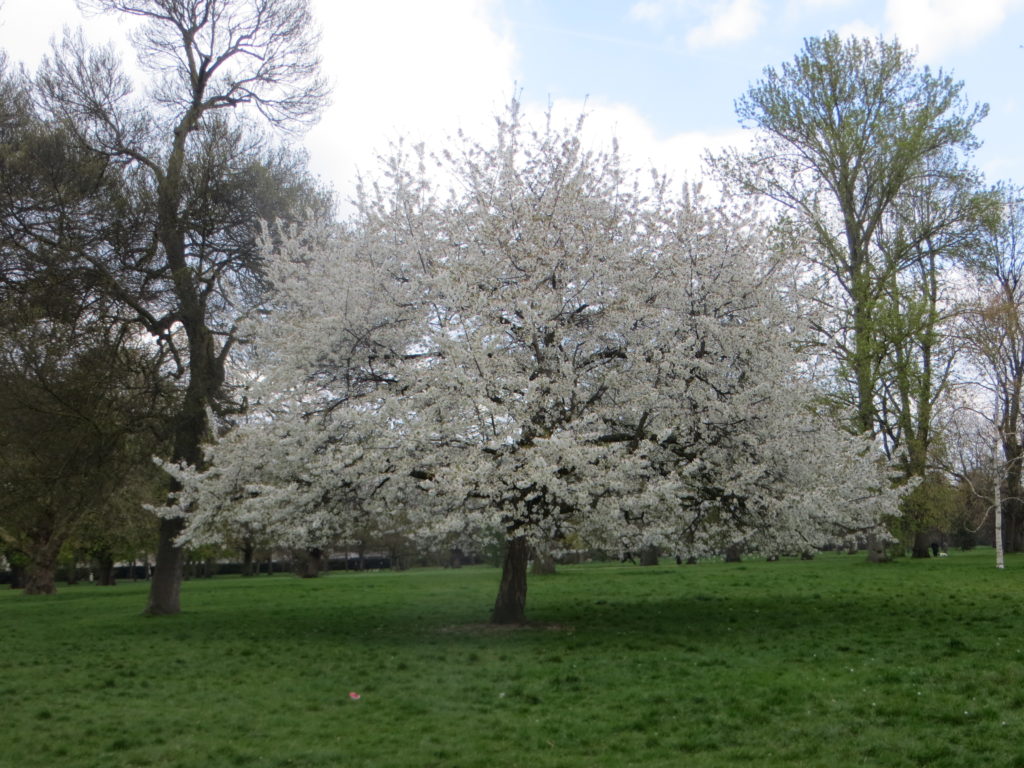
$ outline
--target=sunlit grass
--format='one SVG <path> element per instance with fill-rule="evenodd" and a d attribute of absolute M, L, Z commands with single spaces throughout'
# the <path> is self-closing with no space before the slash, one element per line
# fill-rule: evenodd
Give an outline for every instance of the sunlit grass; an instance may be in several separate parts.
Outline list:
<path fill-rule="evenodd" d="M 496 630 L 485 624 L 499 576 L 492 568 L 333 575 L 309 581 L 282 576 L 189 582 L 184 586 L 182 616 L 144 619 L 145 584 L 66 588 L 55 598 L 31 598 L 5 591 L 0 596 L 0 765 L 21 767 L 250 766 L 673 766 L 766 765 L 1007 766 L 1024 764 L 1024 558 L 1011 557 L 1006 572 L 997 572 L 985 551 L 872 567 L 860 556 L 820 556 L 817 560 L 654 567 L 603 565 L 562 567 L 556 576 L 531 579 L 528 611 L 534 627 Z"/>

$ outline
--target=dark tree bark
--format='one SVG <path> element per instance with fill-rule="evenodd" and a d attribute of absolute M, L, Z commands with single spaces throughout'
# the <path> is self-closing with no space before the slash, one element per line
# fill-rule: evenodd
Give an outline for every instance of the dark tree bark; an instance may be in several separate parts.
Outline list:
<path fill-rule="evenodd" d="M 36 560 L 27 563 L 24 572 L 25 576 L 24 591 L 26 595 L 51 595 L 56 593 L 56 562 L 52 561 L 47 562 Z"/>
<path fill-rule="evenodd" d="M 254 559 L 255 547 L 250 544 L 246 544 L 241 549 L 243 556 L 242 573 L 243 577 L 252 577 L 254 574 Z"/>
<path fill-rule="evenodd" d="M 660 558 L 660 552 L 657 546 L 647 546 L 642 549 L 640 555 L 640 566 L 655 566 L 659 564 Z"/>
<path fill-rule="evenodd" d="M 930 549 L 931 540 L 930 533 L 919 531 L 914 534 L 914 540 L 912 548 L 912 558 L 921 559 L 931 558 L 931 553 Z"/>
<path fill-rule="evenodd" d="M 525 607 L 527 591 L 527 578 L 529 547 L 525 537 L 515 537 L 508 542 L 498 594 L 491 616 L 491 622 L 497 624 L 525 624 Z"/>
<path fill-rule="evenodd" d="M 56 593 L 56 582 L 58 566 L 58 554 L 63 540 L 51 536 L 47 541 L 41 543 L 35 542 L 32 547 L 32 552 L 28 555 L 24 573 L 24 592 L 28 595 L 50 595 Z"/>
<path fill-rule="evenodd" d="M 114 560 L 112 556 L 108 555 L 97 558 L 97 563 L 98 577 L 97 582 L 99 586 L 116 586 L 116 581 L 114 573 Z"/>
<path fill-rule="evenodd" d="M 318 577 L 322 569 L 322 565 L 323 551 L 318 548 L 310 548 L 304 551 L 296 551 L 294 561 L 296 574 L 305 579 Z"/>
<path fill-rule="evenodd" d="M 183 576 L 184 550 L 174 545 L 175 540 L 184 527 L 184 521 L 180 518 L 166 518 L 161 520 L 159 543 L 155 567 L 153 571 L 149 595 L 149 602 L 143 614 L 151 616 L 177 614 L 180 610 L 180 592 Z"/>
<path fill-rule="evenodd" d="M 734 563 L 741 562 L 742 557 L 741 557 L 743 549 L 741 545 L 735 544 L 737 545 L 731 545 L 725 549 L 725 562 L 730 563 Z"/>

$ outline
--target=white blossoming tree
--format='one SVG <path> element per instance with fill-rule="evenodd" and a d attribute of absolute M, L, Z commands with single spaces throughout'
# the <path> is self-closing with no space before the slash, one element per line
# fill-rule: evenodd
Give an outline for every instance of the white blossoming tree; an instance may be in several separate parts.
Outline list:
<path fill-rule="evenodd" d="M 548 545 L 568 537 L 613 546 L 657 545 L 695 554 L 716 552 L 734 541 L 768 552 L 815 546 L 876 527 L 881 515 L 895 513 L 895 497 L 869 446 L 837 430 L 814 410 L 811 390 L 802 383 L 792 343 L 797 325 L 780 289 L 786 264 L 768 251 L 765 234 L 749 211 L 710 208 L 693 192 L 672 199 L 662 178 L 643 185 L 622 169 L 617 155 L 585 152 L 579 128 L 528 130 L 513 104 L 492 147 L 463 140 L 437 157 L 420 150 L 391 160 L 381 183 L 364 189 L 358 213 L 342 233 L 297 236 L 276 261 L 277 309 L 255 329 L 261 366 L 252 419 L 210 449 L 210 468 L 201 476 L 183 477 L 194 508 L 186 535 L 201 540 L 236 519 L 302 535 L 311 527 L 373 524 L 447 537 L 503 536 L 508 546 L 492 621 L 511 624 L 525 619 L 527 561 L 530 544 Z"/>

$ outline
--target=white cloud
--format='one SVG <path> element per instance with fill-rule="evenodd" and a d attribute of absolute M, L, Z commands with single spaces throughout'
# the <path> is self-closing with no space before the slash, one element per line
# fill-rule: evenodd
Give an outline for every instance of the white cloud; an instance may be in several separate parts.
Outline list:
<path fill-rule="evenodd" d="M 762 0 L 639 0 L 630 6 L 628 16 L 631 20 L 660 25 L 671 19 L 681 19 L 691 27 L 686 36 L 686 44 L 692 49 L 704 49 L 743 41 L 755 35 L 763 22 Z M 832 2 L 835 0 L 802 0 L 806 2 Z"/>
<path fill-rule="evenodd" d="M 728 147 L 749 148 L 753 133 L 738 128 L 722 133 L 694 131 L 677 133 L 666 137 L 659 137 L 650 122 L 630 105 L 619 103 L 587 102 L 563 100 L 553 104 L 555 121 L 563 124 L 575 120 L 581 112 L 586 114 L 584 125 L 584 138 L 591 148 L 597 150 L 609 150 L 613 139 L 618 141 L 624 167 L 645 171 L 653 169 L 666 174 L 676 182 L 701 182 L 708 188 L 708 179 L 704 176 L 703 159 L 706 152 L 716 153 Z M 536 118 L 541 116 L 543 110 L 537 105 L 529 106 L 530 115 Z"/>
<path fill-rule="evenodd" d="M 314 17 L 324 31 L 320 49 L 324 73 L 334 84 L 332 104 L 305 139 L 314 171 L 336 187 L 343 199 L 350 195 L 356 170 L 370 174 L 377 173 L 376 155 L 388 153 L 389 143 L 402 137 L 437 145 L 441 138 L 462 128 L 475 133 L 494 124 L 491 119 L 511 99 L 516 80 L 516 50 L 495 11 L 496 0 L 446 0 L 442 3 L 427 3 L 420 0 L 378 0 L 362 3 L 340 3 L 335 0 L 313 0 Z M 46 0 L 46 16 L 39 13 L 40 0 L 0 0 L 0 37 L 11 58 L 34 68 L 52 35 L 59 35 L 63 25 L 84 26 L 87 38 L 94 43 L 116 42 L 131 70 L 135 56 L 125 40 L 125 17 L 109 15 L 83 19 L 73 0 Z"/>
<path fill-rule="evenodd" d="M 877 39 L 881 34 L 878 28 L 860 20 L 855 20 L 842 25 L 836 30 L 837 34 L 842 38 L 860 38 Z"/>
<path fill-rule="evenodd" d="M 12 61 L 24 63 L 31 71 L 35 69 L 43 55 L 49 52 L 51 38 L 61 38 L 65 26 L 73 30 L 81 26 L 87 40 L 95 44 L 113 43 L 124 58 L 129 71 L 134 68 L 135 57 L 125 39 L 125 31 L 133 25 L 133 21 L 104 14 L 85 17 L 78 11 L 74 0 L 46 0 L 46 12 L 41 14 L 39 0 L 0 0 L 0 38 L 2 46 Z"/>
<path fill-rule="evenodd" d="M 321 49 L 325 72 L 334 82 L 333 104 L 306 139 L 316 171 L 334 183 L 345 197 L 357 170 L 372 175 L 376 170 L 376 154 L 387 153 L 390 142 L 402 137 L 432 144 L 461 127 L 474 134 L 513 97 L 516 51 L 509 37 L 499 32 L 499 23 L 488 0 L 447 0 L 443 3 L 425 3 L 420 0 L 380 0 L 363 3 L 337 3 L 332 0 L 315 0 L 314 9 L 323 28 Z"/>
<path fill-rule="evenodd" d="M 373 177 L 378 172 L 377 155 L 389 153 L 389 143 L 400 138 L 427 142 L 431 148 L 442 148 L 444 139 L 461 128 L 487 141 L 493 130 L 493 117 L 504 109 L 514 92 L 518 54 L 491 0 L 447 0 L 443 3 L 424 3 L 420 0 L 378 0 L 374 3 L 338 4 L 331 0 L 314 0 L 314 11 L 324 33 L 321 48 L 325 74 L 334 82 L 333 103 L 305 140 L 314 170 L 335 186 L 343 199 L 351 194 L 356 170 Z M 585 135 L 595 148 L 607 148 L 616 137 L 628 166 L 646 169 L 653 167 L 680 181 L 701 181 L 704 152 L 747 142 L 750 134 L 737 129 L 721 134 L 689 132 L 660 137 L 650 122 L 631 105 L 592 101 L 556 102 L 553 119 L 570 123 L 586 111 Z M 0 19 L 0 33 L 13 42 L 24 40 L 23 47 L 10 46 L 13 58 L 25 58 L 34 66 L 48 36 L 59 32 L 62 22 L 79 23 L 80 17 L 72 0 L 46 0 L 59 9 L 49 25 L 41 25 L 30 9 L 39 0 L 6 0 Z M 731 0 L 714 5 L 707 41 L 729 39 L 724 32 L 711 33 L 711 28 L 732 18 L 740 22 L 740 30 L 749 30 L 756 6 L 751 0 Z M 123 32 L 115 17 L 88 20 L 86 34 L 94 41 L 116 40 L 124 47 Z M 525 93 L 527 117 L 542 120 L 546 107 L 542 94 Z M 665 13 L 692 15 L 694 0 L 667 0 Z"/>
<path fill-rule="evenodd" d="M 797 11 L 816 11 L 822 9 L 840 8 L 851 4 L 851 0 L 789 0 L 788 5 L 789 9 Z"/>
<path fill-rule="evenodd" d="M 643 21 L 659 21 L 665 14 L 667 9 L 664 3 L 651 0 L 643 0 L 635 3 L 629 8 L 628 17 L 634 20 Z"/>
<path fill-rule="evenodd" d="M 700 49 L 738 42 L 751 38 L 755 35 L 763 20 L 760 0 L 725 0 L 714 4 L 705 22 L 690 30 L 686 39 L 690 49 Z"/>
<path fill-rule="evenodd" d="M 1009 12 L 1022 6 L 1020 0 L 887 0 L 885 14 L 888 33 L 897 37 L 903 45 L 918 47 L 921 58 L 934 61 L 948 50 L 972 46 L 1003 23 Z"/>

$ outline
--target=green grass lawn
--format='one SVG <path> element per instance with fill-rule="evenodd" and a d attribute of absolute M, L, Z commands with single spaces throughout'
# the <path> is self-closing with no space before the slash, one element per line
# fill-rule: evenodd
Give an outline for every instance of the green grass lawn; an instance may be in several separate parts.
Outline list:
<path fill-rule="evenodd" d="M 995 571 L 990 550 L 871 566 L 860 556 L 829 555 L 816 560 L 648 567 L 612 564 L 562 567 L 556 576 L 531 578 L 528 612 L 536 627 L 497 630 L 485 624 L 500 573 L 489 567 L 334 575 L 307 581 L 282 575 L 187 582 L 183 589 L 184 614 L 170 618 L 144 619 L 145 584 L 64 588 L 57 597 L 31 598 L 5 589 L 0 597 L 0 765 L 13 767 L 270 766 L 463 766 L 1024 766 L 1024 557 L 1010 557 L 1005 572 Z"/>

